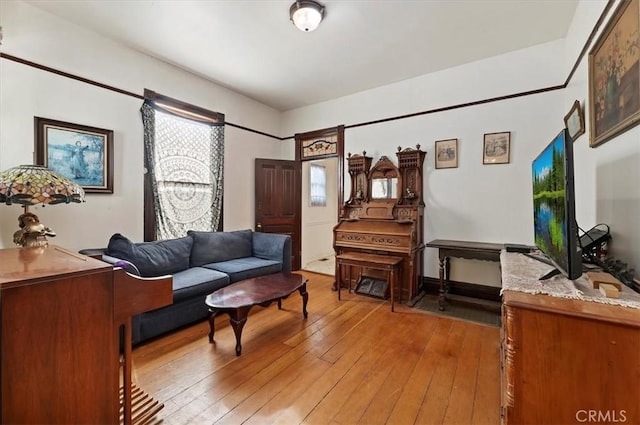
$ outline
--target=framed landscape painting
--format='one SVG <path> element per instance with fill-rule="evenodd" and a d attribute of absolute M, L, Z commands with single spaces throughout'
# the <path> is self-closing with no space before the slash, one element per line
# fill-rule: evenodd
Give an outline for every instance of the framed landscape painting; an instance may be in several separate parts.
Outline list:
<path fill-rule="evenodd" d="M 88 193 L 113 193 L 113 131 L 39 117 L 34 117 L 35 133 L 35 163 L 46 167 L 56 173 L 75 181 Z"/>
<path fill-rule="evenodd" d="M 590 146 L 595 147 L 640 123 L 640 0 L 622 0 L 589 54 L 589 90 Z"/>

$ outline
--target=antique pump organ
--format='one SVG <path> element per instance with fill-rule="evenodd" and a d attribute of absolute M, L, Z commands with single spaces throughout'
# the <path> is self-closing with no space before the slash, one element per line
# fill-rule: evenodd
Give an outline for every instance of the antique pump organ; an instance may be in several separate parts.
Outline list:
<path fill-rule="evenodd" d="M 349 198 L 342 207 L 338 223 L 334 229 L 334 249 L 337 255 L 353 252 L 357 252 L 401 257 L 399 285 L 395 290 L 397 300 L 405 300 L 410 306 L 417 295 L 423 268 L 423 217 L 424 213 L 423 190 L 423 164 L 426 153 L 417 144 L 416 149 L 398 147 L 397 155 L 398 161 L 397 167 L 388 157 L 382 156 L 371 168 L 372 158 L 362 154 L 348 155 L 348 170 L 351 180 L 351 189 Z M 380 278 L 375 270 L 362 267 L 357 270 L 342 271 L 341 277 L 336 269 L 336 281 L 344 284 L 354 275 L 359 282 L 365 276 Z"/>

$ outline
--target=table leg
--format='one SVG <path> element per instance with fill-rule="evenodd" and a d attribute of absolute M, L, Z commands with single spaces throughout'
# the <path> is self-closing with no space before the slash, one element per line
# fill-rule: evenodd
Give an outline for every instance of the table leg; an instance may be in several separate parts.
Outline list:
<path fill-rule="evenodd" d="M 446 288 L 444 289 L 448 289 L 448 285 L 450 281 L 450 257 L 446 256 L 445 259 L 445 284 Z"/>
<path fill-rule="evenodd" d="M 242 348 L 241 343 L 241 336 L 243 328 L 247 320 L 248 315 L 250 310 L 252 306 L 246 306 L 238 308 L 227 311 L 230 317 L 230 323 L 234 331 L 236 339 L 236 356 L 240 356 Z"/>
<path fill-rule="evenodd" d="M 390 279 L 389 277 L 391 288 L 390 287 L 391 300 L 391 312 L 394 312 L 394 296 L 396 281 L 397 277 L 396 279 L 395 267 L 390 270 Z"/>
<path fill-rule="evenodd" d="M 308 299 L 309 297 L 308 293 L 306 289 L 306 283 L 305 283 L 298 289 L 302 298 L 303 302 L 303 315 L 305 319 L 308 317 L 307 306 Z"/>
<path fill-rule="evenodd" d="M 342 265 L 343 264 L 339 263 L 339 260 L 335 260 L 337 261 L 337 266 L 336 277 L 338 296 L 338 300 L 341 300 L 341 288 L 342 284 L 341 280 L 342 272 Z"/>
<path fill-rule="evenodd" d="M 124 323 L 124 345 L 123 384 L 123 425 L 130 425 L 133 423 L 132 416 L 132 404 L 133 400 L 132 395 L 132 317 L 128 317 Z"/>
<path fill-rule="evenodd" d="M 214 343 L 214 339 L 215 327 L 214 322 L 215 314 L 215 310 L 213 309 L 209 309 L 210 316 L 209 319 L 210 330 L 209 337 L 209 341 L 210 343 Z"/>
<path fill-rule="evenodd" d="M 440 282 L 438 303 L 440 312 L 445 310 L 445 301 L 446 303 L 445 294 L 445 257 L 441 255 L 439 258 L 439 278 Z"/>
<path fill-rule="evenodd" d="M 334 281 L 332 286 L 332 290 L 338 290 L 340 283 L 341 285 L 340 279 L 341 275 L 340 274 L 340 268 L 339 261 L 336 257 L 335 262 L 335 270 Z"/>

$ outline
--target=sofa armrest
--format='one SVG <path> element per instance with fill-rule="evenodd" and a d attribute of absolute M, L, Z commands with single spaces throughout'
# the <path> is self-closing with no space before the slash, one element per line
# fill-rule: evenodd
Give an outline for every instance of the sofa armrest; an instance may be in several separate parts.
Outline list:
<path fill-rule="evenodd" d="M 102 255 L 106 253 L 106 248 L 91 248 L 89 249 L 82 249 L 78 251 L 81 254 L 100 260 L 102 256 Z"/>
<path fill-rule="evenodd" d="M 132 263 L 126 260 L 121 259 L 103 254 L 101 258 L 104 262 L 110 263 L 116 267 L 120 267 L 127 272 L 140 277 L 140 272 L 138 268 Z"/>
<path fill-rule="evenodd" d="M 291 239 L 289 235 L 275 234 L 271 233 L 253 232 L 252 246 L 253 254 L 255 257 L 282 262 L 282 272 L 287 273 L 291 273 Z"/>

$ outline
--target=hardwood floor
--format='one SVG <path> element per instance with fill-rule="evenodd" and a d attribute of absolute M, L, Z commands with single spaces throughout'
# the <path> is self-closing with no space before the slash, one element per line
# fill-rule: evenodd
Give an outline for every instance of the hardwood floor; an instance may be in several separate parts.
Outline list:
<path fill-rule="evenodd" d="M 283 302 L 282 311 L 274 304 L 266 308 L 254 307 L 244 328 L 242 338 L 243 354 L 235 357 L 235 338 L 226 315 L 216 317 L 215 345 L 208 342 L 208 325 L 206 321 L 134 348 L 134 383 L 166 405 L 157 417 L 165 424 L 340 424 L 500 424 L 499 332 L 497 328 L 444 318 L 400 305 L 391 314 L 388 302 L 344 292 L 342 302 L 331 289 L 332 276 L 301 272 L 309 278 L 308 319 L 303 320 L 301 297 L 296 292 Z"/>

